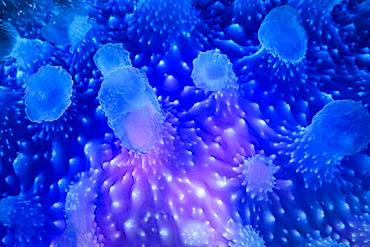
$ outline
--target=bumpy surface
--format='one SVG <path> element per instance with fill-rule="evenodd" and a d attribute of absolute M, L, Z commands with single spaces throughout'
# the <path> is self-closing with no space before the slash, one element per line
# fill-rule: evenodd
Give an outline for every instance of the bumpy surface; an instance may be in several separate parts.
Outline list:
<path fill-rule="evenodd" d="M 220 0 L 21 0 L 0 0 L 0 246 L 79 246 L 221 247 L 304 246 L 370 246 L 370 48 L 370 2 L 358 0 Z"/>

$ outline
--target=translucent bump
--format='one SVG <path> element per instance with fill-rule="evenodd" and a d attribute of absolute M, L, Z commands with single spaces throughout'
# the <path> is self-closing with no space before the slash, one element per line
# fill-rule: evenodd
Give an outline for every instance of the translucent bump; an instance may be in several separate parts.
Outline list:
<path fill-rule="evenodd" d="M 351 167 L 355 169 L 357 173 L 361 176 L 368 177 L 370 177 L 370 156 L 369 156 L 365 154 L 358 154 L 353 156 L 352 156 L 349 161 L 351 165 Z"/>
<path fill-rule="evenodd" d="M 122 44 L 114 44 L 108 43 L 99 48 L 96 53 L 94 57 L 94 61 L 97 68 L 101 71 L 103 75 L 105 75 L 113 71 L 113 70 L 121 68 L 125 66 L 131 66 L 131 61 L 129 56 L 129 52 L 124 48 Z"/>
<path fill-rule="evenodd" d="M 34 178 L 31 176 L 30 175 L 32 171 L 32 167 L 30 164 L 30 157 L 23 153 L 18 153 L 17 157 L 14 159 L 13 164 L 13 168 L 15 173 L 22 181 L 22 183 L 31 184 L 33 183 L 32 179 Z"/>
<path fill-rule="evenodd" d="M 127 148 L 137 151 L 144 152 L 151 148 L 158 141 L 162 119 L 159 104 L 153 89 L 149 84 L 145 74 L 134 68 L 130 67 L 125 67 L 114 71 L 105 76 L 101 87 L 99 91 L 98 99 L 104 112 L 108 119 L 108 124 L 113 130 L 115 134 Z"/>
<path fill-rule="evenodd" d="M 216 50 L 211 50 L 204 52 L 200 52 L 197 58 L 193 62 L 193 70 L 191 76 L 194 82 L 195 86 L 202 89 L 206 91 L 216 91 L 237 88 L 237 78 L 233 70 L 233 67 L 230 61 L 226 55 L 222 54 Z"/>
<path fill-rule="evenodd" d="M 73 83 L 72 78 L 69 73 L 60 67 L 47 65 L 38 69 L 38 72 L 30 76 L 26 83 L 25 97 L 24 99 L 26 107 L 26 112 L 28 119 L 34 122 L 54 121 L 60 118 L 71 104 L 72 87 Z"/>
<path fill-rule="evenodd" d="M 258 33 L 258 38 L 262 46 L 273 55 L 288 63 L 296 63 L 302 60 L 305 56 L 307 49 L 307 35 L 305 30 L 300 23 L 300 18 L 298 12 L 292 7 L 288 5 L 283 5 L 285 6 L 276 7 L 268 13 L 262 23 Z"/>

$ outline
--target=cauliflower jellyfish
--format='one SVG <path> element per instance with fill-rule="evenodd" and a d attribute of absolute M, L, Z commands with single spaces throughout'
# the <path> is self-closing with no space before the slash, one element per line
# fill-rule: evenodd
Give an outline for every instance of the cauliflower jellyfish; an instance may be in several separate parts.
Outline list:
<path fill-rule="evenodd" d="M 258 38 L 262 46 L 263 47 L 274 56 L 279 58 L 286 63 L 295 63 L 299 62 L 304 58 L 306 53 L 308 40 L 306 32 L 300 22 L 299 13 L 292 7 L 288 5 L 280 6 L 273 9 L 267 14 L 258 31 Z"/>
<path fill-rule="evenodd" d="M 212 91 L 227 90 L 237 88 L 237 78 L 233 70 L 232 65 L 230 61 L 226 55 L 222 54 L 216 50 L 212 50 L 204 52 L 200 52 L 197 58 L 193 62 L 193 70 L 191 76 L 194 82 L 195 86 L 204 90 L 205 91 Z"/>
<path fill-rule="evenodd" d="M 25 98 L 26 112 L 27 116 L 32 122 L 53 121 L 59 119 L 71 104 L 71 100 L 73 81 L 71 75 L 61 67 L 55 66 L 47 65 L 40 68 L 37 73 L 30 76 L 26 83 Z"/>
<path fill-rule="evenodd" d="M 102 73 L 104 75 L 106 75 L 116 69 L 121 68 L 125 66 L 131 66 L 131 61 L 129 56 L 129 52 L 124 48 L 122 44 L 113 44 L 109 43 L 104 45 L 98 49 L 94 56 L 94 61 L 97 67 Z"/>
<path fill-rule="evenodd" d="M 134 151 L 145 152 L 149 150 L 157 141 L 159 137 L 160 129 L 162 118 L 159 104 L 153 89 L 149 84 L 146 75 L 135 68 L 131 67 L 124 67 L 115 70 L 106 75 L 99 91 L 98 98 L 103 111 L 107 117 L 109 126 L 112 128 L 116 136 L 120 139 L 124 146 Z"/>
<path fill-rule="evenodd" d="M 329 103 L 313 117 L 312 122 L 303 132 L 301 137 L 297 139 L 292 146 L 294 149 L 292 153 L 291 163 L 299 164 L 297 171 L 303 173 L 306 184 L 311 186 L 320 185 L 325 181 L 331 181 L 338 166 L 344 157 L 356 154 L 366 149 L 370 141 L 370 115 L 366 108 L 361 103 L 351 100 L 338 100 Z M 315 181 L 318 183 L 313 183 Z"/>
<path fill-rule="evenodd" d="M 15 28 L 11 24 L 7 23 L 0 23 L 0 62 L 10 57 L 15 58 L 19 66 L 25 69 L 30 70 L 37 61 L 41 61 L 50 55 L 52 49 L 51 45 L 46 42 L 36 39 L 31 39 L 21 38 Z"/>
<path fill-rule="evenodd" d="M 41 29 L 41 33 L 44 38 L 48 41 L 53 43 L 57 45 L 70 45 L 74 47 L 83 39 L 88 31 L 92 28 L 92 24 L 89 23 L 89 19 L 87 11 L 82 9 L 68 9 L 58 15 L 51 21 Z"/>

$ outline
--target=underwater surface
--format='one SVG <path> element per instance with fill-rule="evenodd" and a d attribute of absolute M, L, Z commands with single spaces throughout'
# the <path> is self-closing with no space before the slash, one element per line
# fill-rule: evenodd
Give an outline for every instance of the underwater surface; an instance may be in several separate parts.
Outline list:
<path fill-rule="evenodd" d="M 370 0 L 58 0 L 0 0 L 0 246 L 63 247 L 142 247 L 232 247 L 293 246 L 322 247 L 370 247 Z"/>

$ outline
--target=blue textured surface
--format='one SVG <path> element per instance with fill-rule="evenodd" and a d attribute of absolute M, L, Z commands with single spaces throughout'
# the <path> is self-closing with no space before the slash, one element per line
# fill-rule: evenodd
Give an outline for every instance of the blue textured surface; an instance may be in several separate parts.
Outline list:
<path fill-rule="evenodd" d="M 70 247 L 90 246 L 211 247 L 313 246 L 318 247 L 370 247 L 370 2 L 365 0 L 56 0 L 0 0 L 0 246 L 47 246 Z"/>

